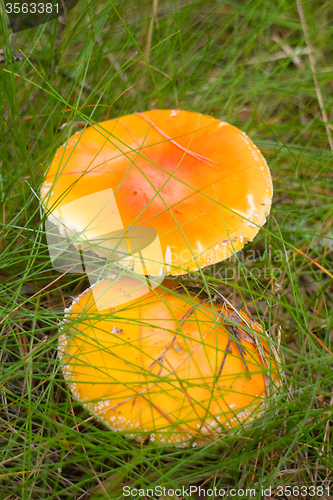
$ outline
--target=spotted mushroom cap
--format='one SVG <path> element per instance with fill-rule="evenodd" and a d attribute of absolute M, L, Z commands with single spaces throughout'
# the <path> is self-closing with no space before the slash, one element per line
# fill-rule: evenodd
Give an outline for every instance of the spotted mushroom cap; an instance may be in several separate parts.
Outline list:
<path fill-rule="evenodd" d="M 183 110 L 154 110 L 125 116 L 106 121 L 77 132 L 63 145 L 59 148 L 46 174 L 41 193 L 43 204 L 51 213 L 80 198 L 109 189 L 113 190 L 121 226 L 125 228 L 136 226 L 153 228 L 157 231 L 162 251 L 166 274 L 178 275 L 222 261 L 242 248 L 246 242 L 251 241 L 265 222 L 271 206 L 272 186 L 270 171 L 261 153 L 244 132 L 229 124 L 209 116 Z M 93 207 L 91 202 L 83 209 L 72 210 L 70 223 L 78 231 L 83 231 L 91 222 Z"/>
<path fill-rule="evenodd" d="M 248 315 L 206 300 L 163 286 L 131 300 L 125 305 L 117 305 L 119 291 L 131 294 L 134 279 L 127 277 L 117 281 L 103 280 L 96 285 L 97 293 L 106 293 L 111 307 L 103 311 L 97 311 L 91 289 L 86 290 L 67 311 L 59 342 L 59 352 L 64 376 L 75 398 L 113 431 L 122 431 L 128 436 L 142 441 L 149 438 L 159 444 L 168 444 L 177 446 L 200 445 L 216 439 L 223 430 L 234 428 L 253 419 L 264 409 L 278 382 L 277 365 L 272 351 L 259 325 L 251 320 Z"/>

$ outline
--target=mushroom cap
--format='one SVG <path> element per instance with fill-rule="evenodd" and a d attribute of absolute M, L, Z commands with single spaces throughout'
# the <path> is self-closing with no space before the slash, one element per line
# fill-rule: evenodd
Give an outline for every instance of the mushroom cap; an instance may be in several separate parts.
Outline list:
<path fill-rule="evenodd" d="M 159 287 L 139 298 L 130 299 L 126 306 L 118 305 L 119 291 L 130 294 L 135 287 L 135 278 L 124 277 L 117 281 L 103 280 L 96 284 L 97 292 L 107 294 L 110 307 L 103 311 L 97 311 L 91 289 L 86 290 L 67 310 L 59 341 L 59 352 L 64 376 L 75 398 L 113 431 L 122 431 L 128 436 L 142 441 L 149 438 L 159 444 L 168 444 L 177 446 L 200 445 L 218 438 L 220 432 L 249 422 L 263 411 L 274 391 L 274 387 L 279 385 L 276 360 L 259 325 L 251 320 L 248 315 L 206 300 L 202 300 L 185 293 L 180 294 L 170 287 Z M 239 348 L 235 339 L 230 332 L 236 332 L 240 341 Z M 230 321 L 239 325 L 232 329 Z M 240 353 L 242 348 L 246 364 Z M 246 323 L 252 327 L 248 330 Z"/>
<path fill-rule="evenodd" d="M 119 213 L 114 219 L 114 229 L 119 231 L 119 218 L 121 227 L 128 228 L 135 226 L 155 228 L 159 236 L 166 274 L 178 275 L 222 261 L 242 248 L 246 242 L 252 241 L 269 214 L 272 196 L 272 184 L 269 168 L 259 150 L 245 134 L 234 126 L 209 116 L 183 110 L 155 110 L 123 116 L 103 122 L 75 133 L 67 142 L 59 148 L 47 172 L 41 191 L 41 197 L 44 205 L 51 213 L 71 202 L 107 189 L 112 189 Z M 71 224 L 79 232 L 89 225 L 94 214 L 94 203 L 86 199 L 87 210 L 79 209 L 72 211 Z"/>

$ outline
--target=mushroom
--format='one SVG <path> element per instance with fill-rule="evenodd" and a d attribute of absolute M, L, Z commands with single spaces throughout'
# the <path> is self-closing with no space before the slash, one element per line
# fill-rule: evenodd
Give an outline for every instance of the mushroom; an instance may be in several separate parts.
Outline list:
<path fill-rule="evenodd" d="M 152 262 L 155 254 L 155 267 L 147 274 L 158 275 L 162 265 L 166 274 L 179 275 L 222 261 L 242 248 L 246 242 L 252 241 L 269 214 L 272 195 L 272 184 L 269 169 L 262 155 L 246 134 L 230 124 L 202 114 L 178 110 L 152 110 L 105 121 L 75 133 L 57 152 L 47 172 L 41 191 L 42 202 L 52 221 L 58 225 L 60 232 L 64 232 L 64 218 L 67 230 L 85 235 L 76 246 L 82 248 L 88 239 L 100 238 L 101 234 L 126 231 L 135 228 L 155 230 L 159 238 L 147 248 L 148 261 Z M 96 207 L 97 201 L 113 199 L 105 217 Z M 116 258 L 133 267 L 133 261 L 127 258 L 125 247 Z"/>
<path fill-rule="evenodd" d="M 271 207 L 272 187 L 269 169 L 258 149 L 243 132 L 224 122 L 201 114 L 175 110 L 156 110 L 122 117 L 101 123 L 74 134 L 57 152 L 48 170 L 41 192 L 42 203 L 59 234 L 66 237 L 79 250 L 87 250 L 118 265 L 114 274 L 106 273 L 78 298 L 66 312 L 59 341 L 59 353 L 64 375 L 75 398 L 108 426 L 136 438 L 182 446 L 203 444 L 218 437 L 220 431 L 249 422 L 263 411 L 278 382 L 277 355 L 268 343 L 260 327 L 247 315 L 225 304 L 221 306 L 192 296 L 179 294 L 167 283 L 157 288 L 166 273 L 176 276 L 223 260 L 252 240 L 265 221 Z M 57 237 L 49 247 L 51 258 L 56 261 L 58 250 L 64 250 Z M 94 256 L 83 260 L 97 277 Z M 73 258 L 70 266 L 65 262 L 66 269 L 80 271 L 80 264 Z"/>
<path fill-rule="evenodd" d="M 107 294 L 110 307 L 102 312 L 97 310 L 91 289 L 86 290 L 67 310 L 59 339 L 59 354 L 64 375 L 75 398 L 107 426 L 141 442 L 149 438 L 157 443 L 185 447 L 189 445 L 201 445 L 218 438 L 221 432 L 247 424 L 262 413 L 279 383 L 276 354 L 259 325 L 246 314 L 230 307 L 178 292 L 175 284 L 166 283 L 138 298 L 129 297 L 129 301 L 124 307 L 119 300 L 119 292 L 130 294 L 135 287 L 134 278 L 127 276 L 119 280 L 102 280 L 96 285 L 99 294 Z"/>

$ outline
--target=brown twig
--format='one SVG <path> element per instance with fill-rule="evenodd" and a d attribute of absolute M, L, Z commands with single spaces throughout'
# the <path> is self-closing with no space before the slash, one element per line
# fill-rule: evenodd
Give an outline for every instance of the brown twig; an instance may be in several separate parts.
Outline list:
<path fill-rule="evenodd" d="M 243 361 L 246 370 L 250 379 L 251 379 L 250 371 L 247 363 L 245 357 L 246 351 L 243 346 L 239 335 L 237 331 L 237 327 L 232 325 L 228 325 L 224 324 L 223 326 L 227 329 L 231 337 L 229 339 L 228 345 L 218 374 L 218 378 L 222 371 L 230 345 L 232 340 L 234 341 L 237 347 L 239 353 Z M 218 311 L 220 316 L 224 316 L 227 320 L 231 318 L 232 320 L 231 314 L 228 316 L 227 317 L 222 310 Z"/>
<path fill-rule="evenodd" d="M 172 346 L 174 343 L 177 337 L 179 331 L 182 327 L 188 318 L 194 311 L 194 307 L 191 307 L 183 317 L 181 320 L 179 327 L 175 333 L 173 338 L 169 345 L 168 345 L 160 356 L 150 365 L 149 370 L 152 370 L 155 365 L 159 362 L 163 361 L 164 356 Z M 205 298 L 197 304 L 197 306 L 201 305 L 201 304 L 208 299 Z"/>

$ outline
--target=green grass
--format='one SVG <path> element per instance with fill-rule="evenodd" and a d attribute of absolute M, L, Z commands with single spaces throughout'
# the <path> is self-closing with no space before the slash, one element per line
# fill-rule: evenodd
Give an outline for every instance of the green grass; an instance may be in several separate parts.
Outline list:
<path fill-rule="evenodd" d="M 1 200 L 0 273 L 0 296 L 1 320 L 0 499 L 65 499 L 122 498 L 122 485 L 146 489 L 159 485 L 174 488 L 203 485 L 207 488 L 254 488 L 261 499 L 261 488 L 272 487 L 273 497 L 281 486 L 329 486 L 333 478 L 332 420 L 333 232 L 332 152 L 330 145 L 333 124 L 332 3 L 315 1 L 298 4 L 286 0 L 208 1 L 157 2 L 157 16 L 152 20 L 154 3 L 143 0 L 90 2 L 82 0 L 65 18 L 16 34 L 14 50 L 22 55 L 15 61 L 10 57 L 9 32 L 5 16 L 1 16 L 2 47 L 7 53 L 7 62 L 0 67 L 0 196 Z M 51 268 L 37 195 L 46 169 L 56 150 L 70 135 L 70 126 L 77 121 L 97 121 L 155 108 L 179 108 L 204 113 L 229 122 L 245 131 L 264 154 L 272 172 L 274 187 L 273 209 L 266 225 L 239 256 L 196 275 L 184 276 L 180 281 L 191 290 L 216 288 L 237 307 L 247 307 L 255 319 L 263 321 L 275 345 L 279 345 L 284 362 L 283 389 L 266 414 L 249 428 L 242 428 L 236 436 L 227 430 L 217 442 L 202 448 L 178 449 L 137 443 L 106 429 L 73 400 L 63 380 L 57 358 L 58 321 L 62 321 L 64 308 L 87 287 L 87 278 L 78 275 L 62 276 Z M 320 106 L 321 95 L 328 117 Z M 311 498 L 310 492 L 298 498 Z"/>

